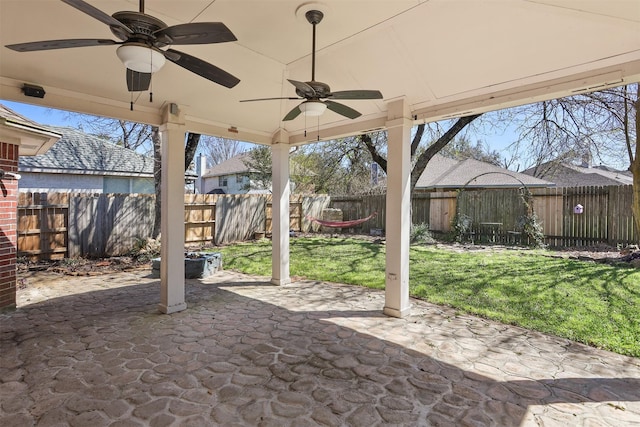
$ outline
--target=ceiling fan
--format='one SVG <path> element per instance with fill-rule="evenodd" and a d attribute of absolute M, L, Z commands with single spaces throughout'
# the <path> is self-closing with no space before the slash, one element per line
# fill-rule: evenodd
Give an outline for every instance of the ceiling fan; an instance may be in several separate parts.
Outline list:
<path fill-rule="evenodd" d="M 382 99 L 383 97 L 380 91 L 374 90 L 351 90 L 332 92 L 328 84 L 315 80 L 316 32 L 316 25 L 322 21 L 324 15 L 321 11 L 315 10 L 310 10 L 305 13 L 306 20 L 313 26 L 312 49 L 312 68 L 311 81 L 303 82 L 287 79 L 296 89 L 296 94 L 300 97 L 282 97 L 242 100 L 239 102 L 248 102 L 268 100 L 299 100 L 304 99 L 304 101 L 289 112 L 283 119 L 283 121 L 289 121 L 294 119 L 303 113 L 308 116 L 319 116 L 327 109 L 346 117 L 352 119 L 359 117 L 361 113 L 343 104 L 333 101 L 333 99 L 346 100 L 359 100 Z"/>
<path fill-rule="evenodd" d="M 40 41 L 7 45 L 7 48 L 20 52 L 26 52 L 81 47 L 111 45 L 119 45 L 116 54 L 127 68 L 126 77 L 129 92 L 148 90 L 151 80 L 151 74 L 159 70 L 164 64 L 166 59 L 204 78 L 228 88 L 234 87 L 240 80 L 229 73 L 201 59 L 173 49 L 162 50 L 171 45 L 207 44 L 236 41 L 236 36 L 221 22 L 212 22 L 190 23 L 168 26 L 163 21 L 144 13 L 144 0 L 139 1 L 139 12 L 127 11 L 116 12 L 111 16 L 82 0 L 60 0 L 109 26 L 112 32 L 121 42 L 108 39 L 71 39 Z"/>

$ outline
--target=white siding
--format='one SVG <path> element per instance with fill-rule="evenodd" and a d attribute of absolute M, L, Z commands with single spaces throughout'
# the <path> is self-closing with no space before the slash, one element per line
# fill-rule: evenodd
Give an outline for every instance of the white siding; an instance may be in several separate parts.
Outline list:
<path fill-rule="evenodd" d="M 18 183 L 19 191 L 24 192 L 46 192 L 50 191 L 69 192 L 103 193 L 103 176 L 83 175 L 40 173 L 20 172 L 21 178 Z"/>

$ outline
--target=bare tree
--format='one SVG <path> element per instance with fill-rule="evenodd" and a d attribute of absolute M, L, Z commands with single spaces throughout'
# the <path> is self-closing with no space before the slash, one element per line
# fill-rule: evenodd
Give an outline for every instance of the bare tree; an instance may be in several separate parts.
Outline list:
<path fill-rule="evenodd" d="M 478 139 L 474 145 L 469 138 L 463 135 L 462 137 L 456 138 L 443 148 L 440 152 L 441 155 L 458 160 L 472 159 L 498 166 L 502 166 L 503 160 L 499 152 L 490 148 L 488 144 Z"/>
<path fill-rule="evenodd" d="M 152 149 L 152 128 L 151 126 L 140 123 L 84 114 L 69 112 L 68 116 L 79 122 L 79 128 L 84 132 L 92 134 L 108 140 L 123 147 L 137 151 L 145 155 L 151 155 Z"/>
<path fill-rule="evenodd" d="M 544 176 L 545 168 L 552 167 L 559 162 L 596 159 L 605 163 L 609 161 L 628 164 L 633 177 L 633 211 L 636 230 L 640 230 L 640 151 L 637 132 L 639 124 L 640 93 L 639 84 L 635 84 L 528 105 L 510 110 L 505 113 L 519 119 L 520 138 L 512 148 L 526 154 L 536 176 Z"/>
<path fill-rule="evenodd" d="M 202 135 L 200 143 L 200 150 L 204 154 L 208 161 L 208 166 L 212 166 L 234 157 L 246 151 L 246 146 L 243 142 L 235 140 L 207 135 Z"/>
<path fill-rule="evenodd" d="M 421 124 L 416 127 L 412 140 L 411 146 L 412 166 L 410 188 L 410 194 L 413 194 L 417 181 L 424 171 L 430 160 L 450 142 L 467 126 L 481 115 L 478 114 L 459 118 L 442 134 L 424 149 L 420 153 L 419 148 L 425 134 L 426 124 Z M 376 143 L 369 134 L 364 134 L 359 136 L 360 140 L 370 153 L 374 161 L 379 164 L 386 174 L 387 171 L 387 160 L 384 152 L 382 148 L 385 144 Z M 428 129 L 432 132 L 437 132 L 440 124 L 436 124 Z"/>

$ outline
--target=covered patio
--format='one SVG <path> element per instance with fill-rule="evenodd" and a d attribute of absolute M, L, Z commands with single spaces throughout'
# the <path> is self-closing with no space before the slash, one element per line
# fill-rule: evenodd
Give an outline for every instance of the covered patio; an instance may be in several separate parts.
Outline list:
<path fill-rule="evenodd" d="M 271 282 L 280 285 L 289 284 L 289 150 L 297 145 L 382 129 L 388 130 L 388 164 L 386 294 L 380 308 L 387 315 L 401 317 L 411 314 L 408 293 L 410 196 L 409 192 L 411 128 L 420 123 L 458 117 L 640 81 L 640 9 L 634 0 L 492 0 L 294 1 L 192 0 L 188 2 L 148 0 L 144 12 L 172 26 L 197 22 L 224 22 L 238 41 L 180 46 L 180 50 L 227 71 L 241 81 L 230 89 L 188 71 L 199 66 L 168 64 L 153 74 L 149 92 L 128 92 L 125 68 L 116 55 L 109 15 L 121 11 L 136 11 L 145 3 L 131 0 L 0 1 L 0 98 L 157 125 L 162 133 L 162 264 L 159 310 L 168 314 L 186 309 L 184 274 L 183 171 L 185 133 L 195 132 L 269 145 L 273 156 L 273 264 Z M 329 110 L 317 118 L 302 114 L 286 122 L 282 118 L 300 102 L 290 81 L 307 82 L 315 76 L 335 91 L 380 90 L 383 99 L 346 101 L 362 115 L 352 120 Z M 76 48 L 18 52 L 3 46 L 37 41 L 90 38 L 102 41 Z M 312 62 L 312 29 L 304 14 L 312 10 L 323 12 L 324 18 L 317 28 L 317 67 Z M 23 89 L 26 83 L 40 87 L 35 98 Z M 239 101 L 267 97 L 285 97 L 279 100 L 255 102 Z M 175 61 L 176 53 L 164 55 Z"/>
<path fill-rule="evenodd" d="M 403 319 L 384 316 L 379 309 L 385 298 L 383 291 L 303 280 L 276 287 L 268 279 L 224 271 L 203 280 L 188 280 L 186 287 L 187 310 L 167 316 L 157 312 L 159 281 L 149 277 L 148 271 L 134 271 L 91 277 L 70 277 L 40 271 L 21 277 L 27 287 L 19 292 L 18 311 L 0 314 L 0 420 L 3 426 L 169 426 L 295 426 L 460 425 L 533 426 L 575 425 L 630 426 L 640 422 L 640 367 L 638 360 L 537 333 L 465 315 L 421 301 L 412 301 L 412 314 Z"/>

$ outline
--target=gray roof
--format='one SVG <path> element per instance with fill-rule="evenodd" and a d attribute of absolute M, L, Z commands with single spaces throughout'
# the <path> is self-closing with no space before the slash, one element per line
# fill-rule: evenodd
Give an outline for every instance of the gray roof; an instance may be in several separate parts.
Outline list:
<path fill-rule="evenodd" d="M 623 185 L 629 185 L 633 184 L 633 177 L 630 171 L 620 171 L 604 166 L 589 167 L 580 165 L 575 165 L 567 163 L 549 162 L 522 172 L 531 176 L 536 175 L 553 182 L 559 187 L 594 186 Z"/>
<path fill-rule="evenodd" d="M 453 189 L 462 188 L 466 183 L 466 188 L 498 188 L 521 187 L 523 183 L 528 187 L 552 187 L 553 183 L 527 175 L 473 159 L 459 160 L 452 159 L 436 154 L 430 161 L 417 182 L 416 189 Z"/>
<path fill-rule="evenodd" d="M 109 175 L 139 175 L 153 177 L 154 158 L 140 154 L 133 150 L 119 146 L 107 140 L 72 128 L 56 127 L 49 127 L 64 136 L 52 146 L 50 150 L 43 154 L 31 157 L 19 157 L 19 171 L 33 171 L 71 173 L 81 173 Z"/>
<path fill-rule="evenodd" d="M 257 172 L 257 169 L 250 169 L 244 162 L 251 159 L 251 151 L 247 151 L 231 158 L 211 167 L 203 174 L 203 178 L 207 178 L 237 174 L 245 174 L 251 172 Z M 294 158 L 290 158 L 290 175 L 312 176 L 315 174 L 299 165 Z"/>
<path fill-rule="evenodd" d="M 250 158 L 250 152 L 246 152 L 235 156 L 209 168 L 203 175 L 203 177 L 212 177 L 236 174 L 240 174 L 249 172 L 249 167 L 245 164 L 245 160 Z"/>

